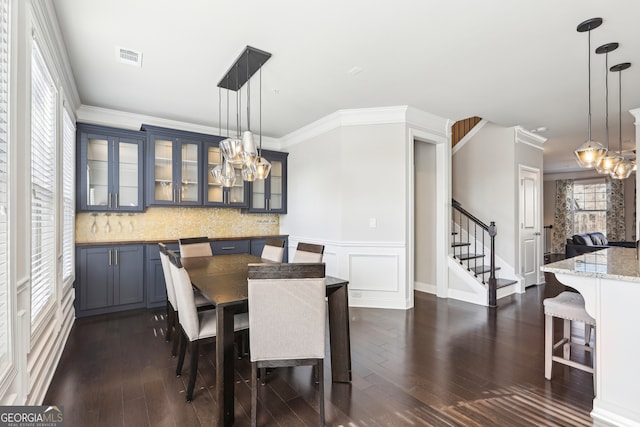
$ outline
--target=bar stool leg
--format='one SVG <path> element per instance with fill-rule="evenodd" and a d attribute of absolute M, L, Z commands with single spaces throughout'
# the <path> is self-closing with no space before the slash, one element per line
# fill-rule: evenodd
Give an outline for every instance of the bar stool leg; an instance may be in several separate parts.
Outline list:
<path fill-rule="evenodd" d="M 566 340 L 564 345 L 563 346 L 563 355 L 564 359 L 568 360 L 570 359 L 570 355 L 571 329 L 571 321 L 567 319 L 564 319 L 564 339 Z"/>
<path fill-rule="evenodd" d="M 552 376 L 552 364 L 553 342 L 553 316 L 545 314 L 545 378 L 550 380 Z"/>

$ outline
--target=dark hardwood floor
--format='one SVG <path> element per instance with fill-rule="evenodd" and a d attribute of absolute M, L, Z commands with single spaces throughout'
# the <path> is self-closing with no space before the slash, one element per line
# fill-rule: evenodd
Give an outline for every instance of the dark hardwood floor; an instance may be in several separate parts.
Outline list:
<path fill-rule="evenodd" d="M 325 361 L 326 409 L 327 426 L 568 426 L 591 425 L 590 414 L 593 396 L 592 376 L 570 367 L 554 367 L 554 380 L 544 380 L 544 338 L 542 300 L 565 289 L 547 275 L 547 285 L 529 288 L 526 293 L 501 300 L 496 310 L 416 292 L 414 309 L 409 311 L 351 308 L 351 327 L 353 379 L 352 384 L 331 384 L 329 358 Z M 202 349 L 193 403 L 185 403 L 185 383 L 188 378 L 189 362 L 187 357 L 182 377 L 175 377 L 176 360 L 170 356 L 170 344 L 164 341 L 163 310 L 138 311 L 77 319 L 43 404 L 64 406 L 65 426 L 215 426 L 215 377 L 213 345 Z M 266 386 L 260 386 L 259 426 L 318 425 L 317 402 L 311 366 L 273 370 Z M 246 357 L 236 362 L 236 426 L 249 425 L 250 401 L 250 367 Z"/>

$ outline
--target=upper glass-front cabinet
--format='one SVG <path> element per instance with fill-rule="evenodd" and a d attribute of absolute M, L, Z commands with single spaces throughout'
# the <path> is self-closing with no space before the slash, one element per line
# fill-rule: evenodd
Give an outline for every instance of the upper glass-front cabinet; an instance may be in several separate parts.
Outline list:
<path fill-rule="evenodd" d="M 249 212 L 256 213 L 286 213 L 287 209 L 287 159 L 288 153 L 263 150 L 262 154 L 271 164 L 271 170 L 269 176 L 264 180 L 256 180 L 251 183 L 250 200 Z"/>
<path fill-rule="evenodd" d="M 146 201 L 147 205 L 203 205 L 203 183 L 207 181 L 203 179 L 204 160 L 203 153 L 203 143 L 217 142 L 220 138 L 189 132 L 143 125 L 142 129 L 147 132 L 147 158 Z"/>
<path fill-rule="evenodd" d="M 77 130 L 78 150 L 78 211 L 140 211 L 144 210 L 143 193 L 143 152 L 145 136 L 142 132 L 124 130 L 92 125 L 78 124 Z"/>
<path fill-rule="evenodd" d="M 248 185 L 242 180 L 242 174 L 240 169 L 236 169 L 236 183 L 231 187 L 227 188 L 213 182 L 213 178 L 210 172 L 215 167 L 221 163 L 221 155 L 218 142 L 207 142 L 205 145 L 205 153 L 207 160 L 203 181 L 207 183 L 205 190 L 204 200 L 204 204 L 208 206 L 216 206 L 229 207 L 231 206 L 244 208 L 248 207 Z"/>

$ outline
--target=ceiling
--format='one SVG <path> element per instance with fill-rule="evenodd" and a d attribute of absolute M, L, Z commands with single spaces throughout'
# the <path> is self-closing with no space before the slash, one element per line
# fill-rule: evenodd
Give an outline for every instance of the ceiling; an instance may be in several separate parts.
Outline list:
<path fill-rule="evenodd" d="M 619 42 L 621 47 L 608 54 L 609 65 L 631 61 L 632 67 L 622 73 L 622 149 L 636 148 L 633 118 L 627 111 L 640 106 L 640 3 L 636 0 L 542 0 L 525 2 L 501 0 L 414 1 L 328 0 L 312 2 L 293 0 L 180 0 L 54 0 L 54 4 L 82 104 L 218 127 L 219 104 L 218 83 L 247 44 L 273 54 L 262 68 L 262 131 L 266 136 L 281 137 L 337 110 L 406 105 L 453 120 L 478 116 L 504 126 L 520 125 L 528 130 L 546 128 L 538 133 L 547 139 L 544 150 L 545 172 L 578 170 L 571 152 L 586 139 L 588 110 L 587 33 L 576 32 L 577 24 L 592 17 L 603 17 L 604 24 L 591 32 L 592 50 L 604 43 Z M 592 137 L 606 144 L 605 119 L 605 56 L 592 54 Z M 609 130 L 611 148 L 618 148 L 618 73 L 609 73 Z M 120 63 L 115 53 L 117 46 L 142 52 L 142 68 Z M 258 128 L 258 77 L 251 78 L 252 129 Z M 226 90 L 222 94 L 222 128 L 226 128 Z M 231 128 L 236 123 L 232 105 Z"/>

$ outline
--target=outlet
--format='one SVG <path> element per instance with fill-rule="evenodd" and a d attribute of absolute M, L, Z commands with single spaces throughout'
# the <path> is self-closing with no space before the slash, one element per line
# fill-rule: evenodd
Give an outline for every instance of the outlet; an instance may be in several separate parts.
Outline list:
<path fill-rule="evenodd" d="M 377 226 L 377 219 L 375 218 L 369 218 L 369 227 L 372 228 L 376 228 Z"/>

